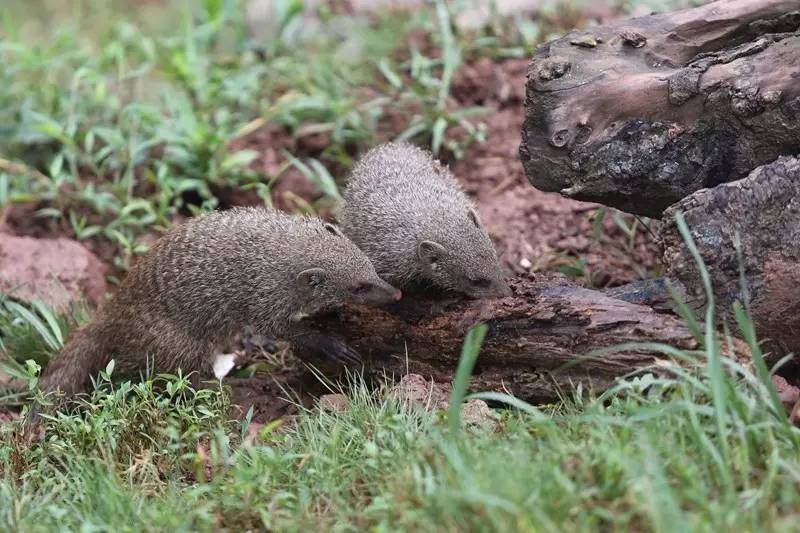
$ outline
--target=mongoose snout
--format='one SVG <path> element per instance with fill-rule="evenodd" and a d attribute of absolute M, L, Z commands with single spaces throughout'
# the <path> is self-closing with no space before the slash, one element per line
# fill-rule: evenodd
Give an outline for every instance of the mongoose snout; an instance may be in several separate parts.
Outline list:
<path fill-rule="evenodd" d="M 510 292 L 491 240 L 476 211 L 466 195 L 448 169 L 433 158 L 430 153 L 406 142 L 392 142 L 371 149 L 355 166 L 344 193 L 345 201 L 341 228 L 369 257 L 379 275 L 391 284 L 402 288 L 414 282 L 427 282 L 442 288 L 457 291 L 473 298 L 493 298 L 509 296 Z"/>
<path fill-rule="evenodd" d="M 402 292 L 391 285 L 381 280 L 381 283 L 367 282 L 362 282 L 352 289 L 353 299 L 358 302 L 376 306 L 382 306 L 397 302 L 402 299 Z"/>

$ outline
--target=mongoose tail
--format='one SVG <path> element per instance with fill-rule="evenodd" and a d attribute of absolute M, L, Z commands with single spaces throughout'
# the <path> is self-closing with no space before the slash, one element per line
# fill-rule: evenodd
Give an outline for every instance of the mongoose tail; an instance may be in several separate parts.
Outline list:
<path fill-rule="evenodd" d="M 48 363 L 39 380 L 39 388 L 46 396 L 46 403 L 34 401 L 31 405 L 24 422 L 23 433 L 30 442 L 41 437 L 41 415 L 57 409 L 67 400 L 87 391 L 91 380 L 111 359 L 101 343 L 95 323 L 90 323 L 75 331 L 66 344 Z"/>
<path fill-rule="evenodd" d="M 59 392 L 68 397 L 87 391 L 92 378 L 107 365 L 111 358 L 109 352 L 105 347 L 98 329 L 98 323 L 92 322 L 76 330 L 66 344 L 49 362 L 40 378 L 39 384 L 42 391 L 48 394 Z"/>

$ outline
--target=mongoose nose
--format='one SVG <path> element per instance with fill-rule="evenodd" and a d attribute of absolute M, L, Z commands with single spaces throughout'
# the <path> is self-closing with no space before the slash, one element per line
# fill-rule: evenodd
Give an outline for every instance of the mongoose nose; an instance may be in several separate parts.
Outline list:
<path fill-rule="evenodd" d="M 398 301 L 402 299 L 402 292 L 401 290 L 397 290 L 394 294 L 393 297 L 394 301 Z"/>

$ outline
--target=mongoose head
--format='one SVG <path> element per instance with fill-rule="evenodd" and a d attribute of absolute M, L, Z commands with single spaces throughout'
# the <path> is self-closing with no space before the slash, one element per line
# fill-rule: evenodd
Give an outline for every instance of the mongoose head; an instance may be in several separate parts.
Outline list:
<path fill-rule="evenodd" d="M 401 291 L 381 279 L 376 272 L 373 265 L 364 253 L 333 224 L 324 224 L 325 237 L 317 245 L 311 255 L 310 264 L 296 275 L 295 279 L 300 297 L 299 315 L 312 315 L 321 311 L 337 307 L 346 302 L 358 302 L 378 306 L 384 305 L 398 301 L 402 296 Z"/>
<path fill-rule="evenodd" d="M 449 224 L 441 224 L 432 234 L 422 237 L 417 244 L 417 254 L 421 270 L 430 281 L 443 288 L 457 291 L 475 299 L 505 297 L 511 294 L 509 287 L 503 278 L 503 272 L 490 238 L 473 207 L 467 207 L 462 217 L 454 220 L 448 220 Z"/>

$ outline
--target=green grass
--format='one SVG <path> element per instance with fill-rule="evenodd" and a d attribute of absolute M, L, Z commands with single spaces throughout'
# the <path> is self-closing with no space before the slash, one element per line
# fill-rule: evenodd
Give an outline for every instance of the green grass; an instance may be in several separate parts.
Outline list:
<path fill-rule="evenodd" d="M 351 408 L 343 413 L 304 411 L 294 425 L 282 431 L 267 425 L 258 443 L 243 442 L 241 427 L 227 422 L 225 394 L 210 389 L 195 394 L 184 380 L 174 378 L 168 392 L 156 395 L 151 382 L 95 393 L 82 414 L 63 415 L 48 423 L 48 441 L 28 449 L 14 443 L 6 426 L 0 448 L 4 469 L 0 490 L 0 530 L 34 531 L 88 527 L 104 530 L 201 530 L 257 528 L 298 531 L 316 528 L 335 530 L 436 530 L 547 531 L 608 529 L 669 531 L 790 530 L 800 516 L 798 430 L 771 411 L 768 389 L 761 380 L 728 359 L 721 359 L 728 371 L 717 376 L 702 359 L 669 378 L 645 378 L 624 382 L 601 398 L 573 398 L 545 410 L 523 405 L 524 410 L 505 412 L 500 430 L 447 424 L 446 413 L 425 413 L 368 388 L 356 378 L 347 388 Z M 722 392 L 721 405 L 714 392 L 718 384 Z"/>
<path fill-rule="evenodd" d="M 466 146 L 484 138 L 478 119 L 488 109 L 454 108 L 449 98 L 453 74 L 466 58 L 489 54 L 498 46 L 525 51 L 534 41 L 484 36 L 482 46 L 463 51 L 475 37 L 457 31 L 443 2 L 408 15 L 388 14 L 374 18 L 341 16 L 322 11 L 318 29 L 302 24 L 301 1 L 273 1 L 280 15 L 266 41 L 257 41 L 247 32 L 241 1 L 168 2 L 159 9 L 135 9 L 131 3 L 82 0 L 68 6 L 44 2 L 12 1 L 0 24 L 0 193 L 0 210 L 19 202 L 34 202 L 39 217 L 53 219 L 75 238 L 112 241 L 119 253 L 118 267 L 126 269 L 131 255 L 145 250 L 138 237 L 168 227 L 177 213 L 190 214 L 219 207 L 221 190 L 252 189 L 266 204 L 271 202 L 270 189 L 290 167 L 297 167 L 321 188 L 324 205 L 339 199 L 338 185 L 359 151 L 381 140 L 374 134 L 389 107 L 406 117 L 385 138 L 411 138 L 438 151 L 445 146 L 459 157 Z M 324 149 L 281 154 L 285 163 L 273 173 L 252 164 L 266 147 L 242 147 L 249 135 L 267 124 L 289 139 L 312 131 L 330 137 Z M 432 49 L 421 49 L 405 44 L 413 28 L 427 33 Z M 466 133 L 452 136 L 455 127 Z"/>
<path fill-rule="evenodd" d="M 327 211 L 340 200 L 339 187 L 358 154 L 370 146 L 388 139 L 409 138 L 449 157 L 462 157 L 473 144 L 486 139 L 483 121 L 492 108 L 459 106 L 451 96 L 454 75 L 464 63 L 479 58 L 527 57 L 542 39 L 586 21 L 580 17 L 582 3 L 546 2 L 539 20 L 492 15 L 480 29 L 459 28 L 454 14 L 466 0 L 435 2 L 411 13 L 347 16 L 320 9 L 317 26 L 304 25 L 299 0 L 275 0 L 276 18 L 264 40 L 253 37 L 247 30 L 242 0 L 167 1 L 153 5 L 123 0 L 76 0 L 72 2 L 8 0 L 0 19 L 0 221 L 20 202 L 33 208 L 36 219 L 29 226 L 59 228 L 49 232 L 112 246 L 116 276 L 128 268 L 135 255 L 144 252 L 150 239 L 171 225 L 176 218 L 228 205 L 227 193 L 249 191 L 250 201 L 273 202 L 272 188 L 296 169 L 309 178 L 323 195 L 317 203 L 289 194 L 296 211 Z M 308 133 L 326 136 L 325 146 L 304 147 L 300 141 Z M 267 150 L 277 150 L 277 164 L 262 165 L 260 159 Z M 278 134 L 258 142 L 258 133 L 264 127 Z M 271 145 L 288 141 L 290 149 Z"/>

